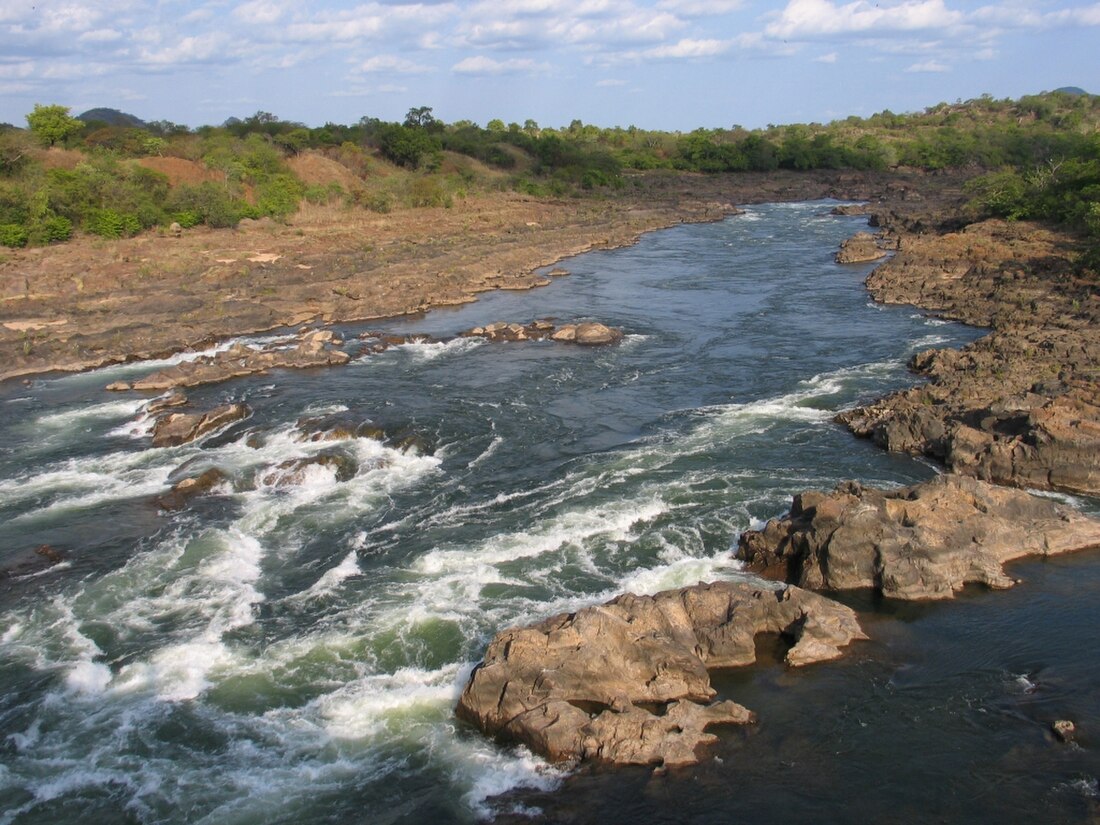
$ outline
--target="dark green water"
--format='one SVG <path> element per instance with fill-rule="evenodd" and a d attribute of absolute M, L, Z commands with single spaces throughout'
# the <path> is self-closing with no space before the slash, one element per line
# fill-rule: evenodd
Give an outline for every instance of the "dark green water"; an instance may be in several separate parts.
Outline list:
<path fill-rule="evenodd" d="M 285 823 L 461 822 L 526 808 L 554 821 L 876 821 L 896 810 L 903 821 L 1007 821 L 1023 810 L 1030 821 L 1078 821 L 1087 815 L 1100 773 L 1087 732 L 1098 728 L 1097 561 L 1095 555 L 1035 567 L 1026 585 L 1009 594 L 976 594 L 954 604 L 867 615 L 874 640 L 840 663 L 789 674 L 775 664 L 722 676 L 722 689 L 761 714 L 758 727 L 727 732 L 715 760 L 692 772 L 653 777 L 647 770 L 565 777 L 525 753 L 496 747 L 455 723 L 450 711 L 469 670 L 499 629 L 630 591 L 648 592 L 739 573 L 730 551 L 741 529 L 786 509 L 791 493 L 851 477 L 886 486 L 927 478 L 934 469 L 854 440 L 830 420 L 837 410 L 912 381 L 903 364 L 916 349 L 967 342 L 978 333 L 903 309 L 871 306 L 861 284 L 869 268 L 835 266 L 831 253 L 861 222 L 827 215 L 830 203 L 761 206 L 720 224 L 685 226 L 647 236 L 635 247 L 567 261 L 573 275 L 532 293 L 487 295 L 475 304 L 385 328 L 446 334 L 495 320 L 594 318 L 628 330 L 618 347 L 590 350 L 547 343 L 410 345 L 328 370 L 281 372 L 195 390 L 196 407 L 245 399 L 254 417 L 204 444 L 151 450 L 138 398 L 107 394 L 107 382 L 154 368 L 142 365 L 0 387 L 0 564 L 21 565 L 45 542 L 68 554 L 61 566 L 0 581 L 0 822 Z M 430 450 L 402 453 L 364 438 L 322 445 L 299 441 L 298 418 L 329 412 L 421 434 Z M 191 460 L 228 470 L 235 482 L 181 513 L 163 514 L 150 501 Z M 343 483 L 323 467 L 290 489 L 255 483 L 281 462 L 334 447 L 354 460 L 360 470 Z M 1084 749 L 1055 746 L 1043 726 L 1064 714 L 1079 721 Z"/>

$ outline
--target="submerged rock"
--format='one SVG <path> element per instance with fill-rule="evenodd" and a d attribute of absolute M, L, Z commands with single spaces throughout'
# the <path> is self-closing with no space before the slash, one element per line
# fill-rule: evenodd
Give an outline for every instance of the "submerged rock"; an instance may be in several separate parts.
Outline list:
<path fill-rule="evenodd" d="M 605 604 L 555 616 L 532 626 L 507 630 L 495 636 L 461 696 L 456 713 L 491 736 L 523 743 L 552 762 L 590 760 L 618 764 L 690 764 L 699 760 L 699 748 L 716 739 L 705 730 L 713 724 L 743 724 L 753 720 L 752 712 L 732 701 L 716 702 L 707 670 L 754 663 L 757 633 L 785 634 L 796 640 L 786 659 L 792 667 L 837 658 L 852 640 L 865 638 L 852 609 L 791 585 L 774 591 L 745 582 L 716 582 L 645 596 L 625 594 Z"/>
<path fill-rule="evenodd" d="M 183 413 L 172 413 L 158 418 L 153 430 L 152 443 L 154 447 L 170 447 L 188 443 L 245 418 L 251 414 L 251 409 L 244 403 L 235 403 L 221 406 L 204 413 L 187 414 Z"/>
<path fill-rule="evenodd" d="M 113 391 L 136 390 L 152 390 L 157 391 L 201 385 L 264 372 L 276 368 L 304 368 L 346 364 L 351 357 L 341 350 L 327 348 L 328 344 L 338 345 L 342 343 L 329 329 L 302 333 L 293 346 L 273 346 L 257 348 L 238 343 L 224 351 L 192 361 L 176 364 L 131 382 L 114 382 L 106 388 Z"/>
<path fill-rule="evenodd" d="M 1076 735 L 1076 726 L 1073 721 L 1061 719 L 1052 723 L 1051 728 L 1055 736 L 1061 741 L 1067 743 L 1074 742 Z"/>
<path fill-rule="evenodd" d="M 36 575 L 45 571 L 68 560 L 67 553 L 49 544 L 40 544 L 34 548 L 31 554 L 24 553 L 16 556 L 16 562 L 0 567 L 0 581 L 11 578 Z"/>
<path fill-rule="evenodd" d="M 812 491 L 796 495 L 788 516 L 770 520 L 762 531 L 747 531 L 740 537 L 738 555 L 754 571 L 807 588 L 835 590 L 872 588 L 892 598 L 915 600 L 950 598 L 967 583 L 980 583 L 995 588 L 1008 588 L 1016 582 L 1004 573 L 1003 563 L 1029 555 L 1053 555 L 1100 545 L 1100 522 L 1045 498 L 956 475 L 945 475 L 921 484 L 885 492 L 850 482 L 841 483 L 832 493 Z"/>
<path fill-rule="evenodd" d="M 305 481 L 311 467 L 320 467 L 332 471 L 337 482 L 346 482 L 355 476 L 359 468 L 356 462 L 350 457 L 336 450 L 327 450 L 313 456 L 286 460 L 262 475 L 259 480 L 260 484 L 267 487 L 280 487 L 301 485 Z"/>

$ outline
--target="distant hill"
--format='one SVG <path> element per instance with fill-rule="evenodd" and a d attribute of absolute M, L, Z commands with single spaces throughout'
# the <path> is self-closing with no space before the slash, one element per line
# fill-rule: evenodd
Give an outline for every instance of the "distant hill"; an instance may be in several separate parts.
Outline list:
<path fill-rule="evenodd" d="M 1055 89 L 1054 92 L 1077 96 L 1082 95 L 1089 95 L 1086 91 L 1079 87 L 1073 86 L 1068 86 Z"/>
<path fill-rule="evenodd" d="M 144 121 L 133 115 L 111 108 L 94 108 L 77 116 L 78 119 L 87 123 L 94 122 L 101 122 L 113 126 L 142 128 L 147 125 Z"/>

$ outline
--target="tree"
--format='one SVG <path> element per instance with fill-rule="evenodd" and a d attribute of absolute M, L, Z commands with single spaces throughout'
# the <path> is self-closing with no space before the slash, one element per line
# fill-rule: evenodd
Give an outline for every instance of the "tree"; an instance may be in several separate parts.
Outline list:
<path fill-rule="evenodd" d="M 432 132 L 438 131 L 442 129 L 443 124 L 434 117 L 432 113 L 432 107 L 424 106 L 409 109 L 403 124 L 406 128 L 417 128 Z"/>
<path fill-rule="evenodd" d="M 28 126 L 37 139 L 49 146 L 53 146 L 58 142 L 79 131 L 83 128 L 83 122 L 69 115 L 70 108 L 55 104 L 49 105 L 35 104 L 33 111 L 26 115 Z"/>
<path fill-rule="evenodd" d="M 418 168 L 425 156 L 440 152 L 441 146 L 439 139 L 426 133 L 423 129 L 409 127 L 399 124 L 384 124 L 379 131 L 379 148 L 383 155 L 394 163 L 410 168 Z"/>

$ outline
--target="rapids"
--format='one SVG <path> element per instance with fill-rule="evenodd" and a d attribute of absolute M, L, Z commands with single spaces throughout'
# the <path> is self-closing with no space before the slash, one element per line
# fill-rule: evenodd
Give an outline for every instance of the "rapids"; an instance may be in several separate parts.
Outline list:
<path fill-rule="evenodd" d="M 489 294 L 473 305 L 370 327 L 448 335 L 487 322 L 590 318 L 626 329 L 621 345 L 593 350 L 547 342 L 409 344 L 329 369 L 278 372 L 191 390 L 196 408 L 246 400 L 253 417 L 200 444 L 152 450 L 141 397 L 105 393 L 111 381 L 152 371 L 165 361 L 0 386 L 0 564 L 12 572 L 0 582 L 0 823 L 374 823 L 463 822 L 543 808 L 551 819 L 570 815 L 564 774 L 520 750 L 498 747 L 455 722 L 451 712 L 458 692 L 494 632 L 612 596 L 741 575 L 731 552 L 740 531 L 784 510 L 792 492 L 849 478 L 887 486 L 928 478 L 935 468 L 855 440 L 831 420 L 836 411 L 915 380 L 903 365 L 920 348 L 962 345 L 981 333 L 906 308 L 872 305 L 862 286 L 870 266 L 837 266 L 832 253 L 863 221 L 829 215 L 830 202 L 757 206 L 717 224 L 682 226 L 648 235 L 632 248 L 587 254 L 564 263 L 573 274 L 534 292 Z M 726 680 L 761 717 L 762 742 L 781 725 L 789 737 L 838 706 L 845 710 L 822 735 L 852 738 L 844 781 L 882 763 L 885 757 L 855 735 L 866 716 L 923 719 L 942 698 L 935 679 L 905 676 L 909 656 L 933 657 L 936 651 L 898 643 L 905 655 L 869 646 L 851 663 L 786 676 L 767 666 Z M 755 821 L 752 811 L 717 802 L 737 792 L 739 732 L 694 788 L 690 777 L 668 777 L 661 792 L 618 800 L 600 776 L 581 777 L 575 792 L 601 820 L 673 817 L 698 791 L 700 821 Z M 1035 811 L 1080 812 L 1096 792 L 1097 760 L 1067 758 L 1046 769 Z M 417 435 L 425 446 L 403 450 L 364 438 L 322 443 L 301 440 L 300 418 L 334 413 Z M 162 513 L 153 503 L 184 463 L 223 468 L 233 480 L 178 512 Z M 329 449 L 341 449 L 359 469 L 348 481 L 316 465 L 295 486 L 269 482 L 273 467 Z M 1044 666 L 992 656 L 978 674 L 1013 695 Z M 958 634 L 957 606 L 941 605 L 906 618 L 924 633 Z M 802 705 L 778 703 L 769 717 L 768 686 L 789 683 Z M 66 554 L 61 565 L 35 566 L 33 549 L 46 543 Z M 913 780 L 931 794 L 943 777 L 922 768 Z M 906 626 L 884 618 L 870 625 L 892 639 Z M 1096 592 L 1100 563 L 1077 565 Z M 972 701 L 966 685 L 952 689 L 953 701 Z M 632 789 L 652 780 L 627 771 Z M 881 695 L 882 708 L 852 690 Z"/>

